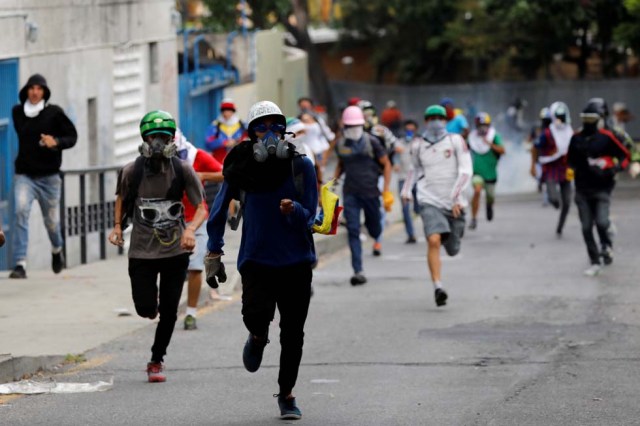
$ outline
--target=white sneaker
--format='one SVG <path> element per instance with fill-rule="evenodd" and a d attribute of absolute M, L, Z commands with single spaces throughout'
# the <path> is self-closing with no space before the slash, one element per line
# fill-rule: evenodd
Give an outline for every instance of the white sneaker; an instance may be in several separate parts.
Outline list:
<path fill-rule="evenodd" d="M 584 275 L 591 277 L 597 276 L 600 272 L 602 268 L 601 267 L 599 264 L 592 264 L 589 268 L 584 271 Z"/>

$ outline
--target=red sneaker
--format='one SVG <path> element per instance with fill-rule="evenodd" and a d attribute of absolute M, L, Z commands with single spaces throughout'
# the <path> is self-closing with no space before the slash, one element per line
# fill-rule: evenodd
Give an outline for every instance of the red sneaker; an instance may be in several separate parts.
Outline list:
<path fill-rule="evenodd" d="M 147 367 L 148 381 L 151 383 L 162 382 L 166 382 L 166 376 L 163 372 L 164 367 L 162 363 L 148 362 Z"/>

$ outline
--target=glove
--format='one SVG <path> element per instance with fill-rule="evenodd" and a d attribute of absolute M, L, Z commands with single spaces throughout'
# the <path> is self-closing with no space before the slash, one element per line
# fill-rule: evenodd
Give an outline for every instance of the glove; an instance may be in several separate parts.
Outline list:
<path fill-rule="evenodd" d="M 221 260 L 221 255 L 217 255 L 216 257 L 212 257 L 208 253 L 204 260 L 206 277 L 206 281 L 208 285 L 212 288 L 218 288 L 218 281 L 222 283 L 226 281 L 227 277 L 225 270 L 225 267 Z"/>
<path fill-rule="evenodd" d="M 394 197 L 392 193 L 389 191 L 384 191 L 382 195 L 384 209 L 388 212 L 390 212 L 394 201 Z"/>

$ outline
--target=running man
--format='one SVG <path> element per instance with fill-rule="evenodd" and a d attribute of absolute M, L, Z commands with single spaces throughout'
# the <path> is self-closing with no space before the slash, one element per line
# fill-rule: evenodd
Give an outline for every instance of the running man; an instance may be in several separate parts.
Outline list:
<path fill-rule="evenodd" d="M 505 149 L 502 143 L 500 136 L 491 125 L 491 118 L 489 114 L 485 112 L 479 112 L 475 118 L 475 129 L 471 131 L 468 138 L 473 160 L 473 175 L 472 182 L 474 193 L 471 204 L 472 208 L 472 218 L 468 229 L 476 229 L 477 225 L 477 215 L 482 191 L 485 190 L 486 196 L 486 217 L 488 221 L 492 221 L 494 212 L 493 207 L 495 199 L 495 188 L 497 180 L 497 167 L 500 156 L 505 153 Z"/>
<path fill-rule="evenodd" d="M 448 296 L 441 283 L 441 268 L 440 249 L 443 244 L 448 256 L 454 256 L 459 252 L 465 225 L 465 209 L 468 204 L 464 196 L 464 191 L 469 185 L 472 174 L 472 160 L 467 146 L 461 135 L 448 133 L 446 129 L 446 111 L 441 105 L 431 105 L 425 111 L 426 130 L 423 135 L 424 141 L 414 145 L 412 151 L 413 167 L 405 183 L 402 193 L 403 199 L 411 199 L 411 187 L 417 181 L 417 195 L 427 243 L 427 261 L 434 287 L 435 302 L 437 306 L 445 306 Z"/>

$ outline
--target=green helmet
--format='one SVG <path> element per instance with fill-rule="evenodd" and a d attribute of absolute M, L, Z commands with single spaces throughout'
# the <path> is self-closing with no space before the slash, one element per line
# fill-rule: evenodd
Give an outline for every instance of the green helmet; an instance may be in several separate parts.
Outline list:
<path fill-rule="evenodd" d="M 160 110 L 155 110 L 150 112 L 149 112 L 141 119 L 140 126 L 140 133 L 143 138 L 148 135 L 158 133 L 167 134 L 174 137 L 176 130 L 176 124 L 174 119 L 170 113 Z"/>
<path fill-rule="evenodd" d="M 424 113 L 424 118 L 435 116 L 440 116 L 444 118 L 446 118 L 446 112 L 445 108 L 439 105 L 432 105 L 428 107 L 427 107 Z"/>

